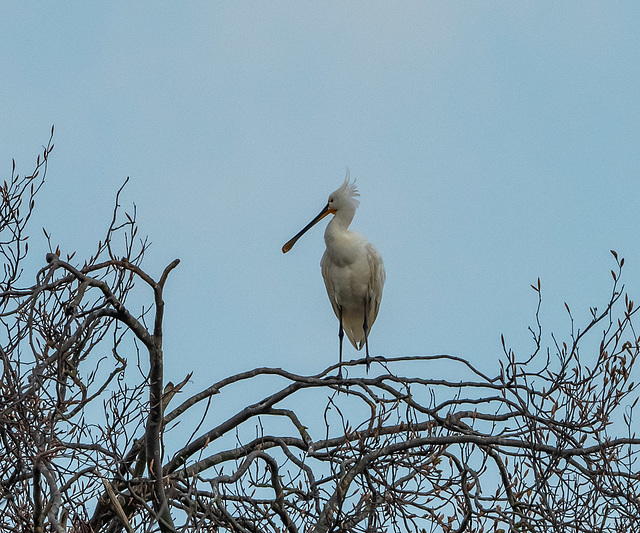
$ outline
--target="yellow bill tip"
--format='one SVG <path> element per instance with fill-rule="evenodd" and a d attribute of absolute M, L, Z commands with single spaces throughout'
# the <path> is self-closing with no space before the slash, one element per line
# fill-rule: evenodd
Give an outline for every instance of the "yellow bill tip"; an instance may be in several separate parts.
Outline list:
<path fill-rule="evenodd" d="M 287 242 L 284 246 L 283 244 L 282 251 L 283 253 L 287 253 L 292 247 L 294 245 L 290 242 Z"/>

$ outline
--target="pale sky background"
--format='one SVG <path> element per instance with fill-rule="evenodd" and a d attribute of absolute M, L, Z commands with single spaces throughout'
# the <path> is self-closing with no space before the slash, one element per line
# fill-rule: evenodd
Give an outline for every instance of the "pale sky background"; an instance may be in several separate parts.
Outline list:
<path fill-rule="evenodd" d="M 337 325 L 320 275 L 324 222 L 306 235 L 286 257 L 280 247 L 325 206 L 328 195 L 342 183 L 347 165 L 361 190 L 361 206 L 351 226 L 373 241 L 385 260 L 387 279 L 380 313 L 370 336 L 372 354 L 394 355 L 449 353 L 465 357 L 493 375 L 502 334 L 522 356 L 532 347 L 527 327 L 533 324 L 537 296 L 529 286 L 540 276 L 543 290 L 542 325 L 566 340 L 570 324 L 562 302 L 569 302 L 579 326 L 587 320 L 589 306 L 605 306 L 611 285 L 612 247 L 626 258 L 626 288 L 640 301 L 640 228 L 637 221 L 640 186 L 640 2 L 30 2 L 4 1 L 0 12 L 0 169 L 8 178 L 13 157 L 21 173 L 30 172 L 53 123 L 57 132 L 46 185 L 38 199 L 32 246 L 45 260 L 44 225 L 65 253 L 78 249 L 79 258 L 89 255 L 107 228 L 117 188 L 131 176 L 122 198 L 124 208 L 136 203 L 141 232 L 153 241 L 145 266 L 156 278 L 173 258 L 182 259 L 166 287 L 165 376 L 175 381 L 196 369 L 192 392 L 232 373 L 264 365 L 313 374 L 338 360 Z M 345 343 L 345 359 L 362 355 Z"/>

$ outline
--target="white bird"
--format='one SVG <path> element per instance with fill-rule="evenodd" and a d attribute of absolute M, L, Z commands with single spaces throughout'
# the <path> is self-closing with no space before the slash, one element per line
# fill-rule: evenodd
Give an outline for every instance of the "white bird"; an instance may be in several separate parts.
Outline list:
<path fill-rule="evenodd" d="M 358 199 L 359 195 L 355 182 L 350 183 L 348 169 L 344 184 L 329 196 L 327 205 L 323 209 L 311 222 L 283 246 L 282 253 L 288 252 L 302 235 L 323 218 L 330 214 L 334 215 L 326 227 L 324 236 L 326 247 L 320 265 L 328 296 L 339 323 L 340 356 L 339 377 L 342 373 L 342 344 L 344 331 L 354 347 L 359 351 L 364 345 L 366 349 L 366 367 L 369 371 L 370 361 L 368 345 L 368 335 L 378 313 L 386 276 L 381 255 L 365 237 L 348 229 L 359 203 Z"/>

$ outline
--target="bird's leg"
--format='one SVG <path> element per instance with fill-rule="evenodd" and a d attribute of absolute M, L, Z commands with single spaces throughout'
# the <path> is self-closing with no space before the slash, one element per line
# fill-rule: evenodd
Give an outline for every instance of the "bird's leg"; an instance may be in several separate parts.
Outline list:
<path fill-rule="evenodd" d="M 340 305 L 339 310 L 339 364 L 338 377 L 342 379 L 342 358 L 343 340 L 344 334 L 342 316 L 342 308 Z"/>
<path fill-rule="evenodd" d="M 365 342 L 366 358 L 366 370 L 368 373 L 370 366 L 370 358 L 368 346 L 368 333 L 367 310 L 367 306 L 365 302 L 364 311 L 364 321 L 363 326 Z"/>

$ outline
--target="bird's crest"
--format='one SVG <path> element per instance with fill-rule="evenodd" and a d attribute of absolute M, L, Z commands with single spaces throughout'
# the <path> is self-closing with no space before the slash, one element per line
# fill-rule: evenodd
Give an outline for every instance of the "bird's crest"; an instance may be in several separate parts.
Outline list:
<path fill-rule="evenodd" d="M 339 189 L 336 190 L 334 194 L 338 195 L 352 203 L 354 207 L 358 207 L 360 203 L 357 197 L 361 196 L 358 191 L 355 178 L 353 182 L 350 181 L 350 175 L 348 167 L 347 170 L 345 180 Z"/>

